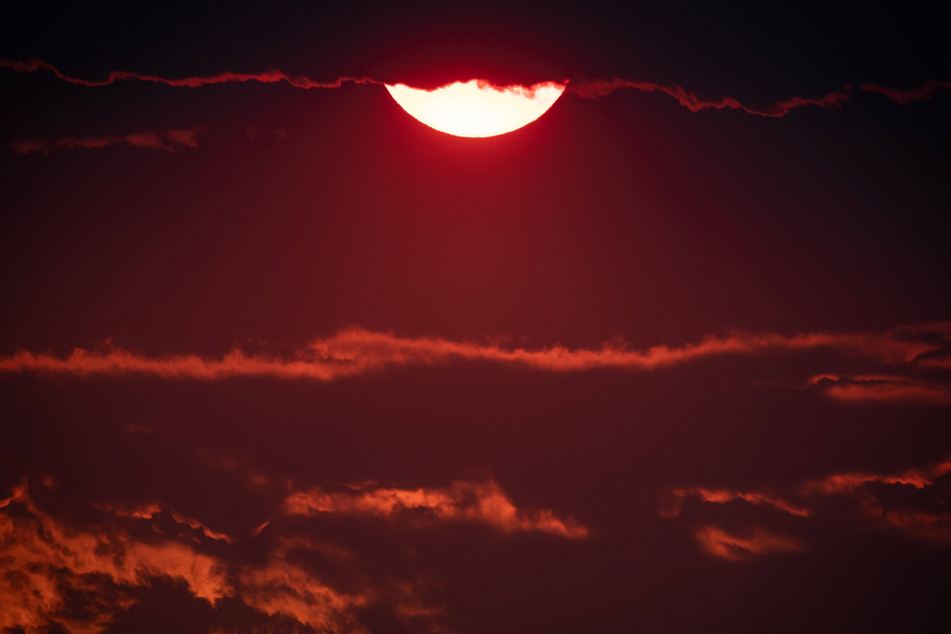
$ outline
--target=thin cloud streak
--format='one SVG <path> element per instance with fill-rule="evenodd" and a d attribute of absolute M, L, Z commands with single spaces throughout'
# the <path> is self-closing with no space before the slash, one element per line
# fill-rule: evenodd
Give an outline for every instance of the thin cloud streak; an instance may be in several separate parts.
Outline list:
<path fill-rule="evenodd" d="M 773 533 L 760 528 L 753 529 L 748 536 L 732 534 L 716 526 L 707 526 L 696 529 L 695 537 L 706 552 L 720 558 L 733 561 L 739 561 L 752 556 L 761 556 L 778 552 L 802 552 L 806 550 L 804 543 L 793 537 Z"/>
<path fill-rule="evenodd" d="M 583 80 L 569 83 L 567 91 L 583 98 L 598 99 L 621 89 L 632 89 L 644 92 L 659 92 L 676 99 L 679 104 L 692 112 L 710 109 L 719 110 L 736 110 L 763 117 L 775 118 L 784 117 L 793 110 L 805 107 L 814 107 L 824 109 L 841 107 L 857 91 L 878 93 L 902 105 L 931 98 L 939 90 L 951 87 L 951 81 L 928 81 L 918 89 L 901 89 L 884 87 L 868 83 L 857 85 L 851 84 L 823 95 L 811 98 L 793 97 L 759 108 L 746 105 L 731 97 L 724 97 L 717 99 L 704 99 L 680 86 L 668 86 L 656 83 L 615 78 L 610 80 Z"/>
<path fill-rule="evenodd" d="M 684 87 L 663 85 L 653 82 L 615 78 L 606 79 L 563 81 L 555 83 L 568 83 L 567 91 L 583 98 L 598 99 L 621 89 L 632 89 L 644 92 L 660 92 L 673 98 L 682 106 L 693 112 L 710 109 L 719 110 L 738 110 L 752 115 L 773 118 L 783 117 L 793 110 L 805 107 L 830 108 L 839 107 L 851 98 L 855 91 L 878 93 L 902 105 L 931 98 L 937 91 L 951 87 L 951 81 L 929 80 L 921 87 L 910 89 L 885 87 L 870 83 L 850 84 L 821 96 L 811 98 L 794 96 L 760 108 L 746 105 L 729 95 L 718 99 L 703 99 Z M 24 60 L 0 60 L 0 67 L 21 73 L 48 72 L 68 83 L 90 87 L 106 86 L 120 81 L 133 80 L 182 87 L 196 88 L 209 85 L 232 83 L 286 83 L 299 89 L 338 88 L 345 83 L 385 85 L 383 81 L 369 78 L 342 77 L 329 82 L 321 82 L 304 76 L 290 75 L 274 68 L 261 73 L 240 73 L 228 71 L 210 75 L 171 78 L 127 71 L 111 71 L 105 80 L 91 80 L 68 75 L 51 64 L 39 59 Z M 482 78 L 484 84 L 492 84 Z"/>
<path fill-rule="evenodd" d="M 285 500 L 283 511 L 289 515 L 307 515 L 327 514 L 361 517 L 379 517 L 394 521 L 404 521 L 414 524 L 431 524 L 437 522 L 465 522 L 483 524 L 504 533 L 527 532 L 540 532 L 570 539 L 585 539 L 591 532 L 572 518 L 559 518 L 550 510 L 523 510 L 516 507 L 494 481 L 479 482 L 457 481 L 444 488 L 421 488 L 411 489 L 368 487 L 345 492 L 326 492 L 318 488 L 291 493 Z"/>
<path fill-rule="evenodd" d="M 716 356 L 805 351 L 827 349 L 884 363 L 908 363 L 920 355 L 937 349 L 940 344 L 912 338 L 917 332 L 914 328 L 897 329 L 884 333 L 808 333 L 789 336 L 771 333 L 735 333 L 725 336 L 707 336 L 698 343 L 675 347 L 664 345 L 635 351 L 622 341 L 609 341 L 596 348 L 571 349 L 558 345 L 539 349 L 507 348 L 497 343 L 479 343 L 431 337 L 405 338 L 389 333 L 349 327 L 327 338 L 318 339 L 289 357 L 252 354 L 236 349 L 221 357 L 207 357 L 191 354 L 151 357 L 123 349 L 112 349 L 102 352 L 76 349 L 66 357 L 22 351 L 0 359 L 0 372 L 26 372 L 71 374 L 79 376 L 120 376 L 134 374 L 149 375 L 169 379 L 219 380 L 235 377 L 264 377 L 326 381 L 362 375 L 396 366 L 447 364 L 451 362 L 486 362 L 511 365 L 552 372 L 576 372 L 600 369 L 653 370 Z"/>
<path fill-rule="evenodd" d="M 9 144 L 10 149 L 19 154 L 24 155 L 35 153 L 48 153 L 51 148 L 76 149 L 74 148 L 97 149 L 115 145 L 125 145 L 137 148 L 148 148 L 169 151 L 184 147 L 193 148 L 198 147 L 197 138 L 200 128 L 174 129 L 166 131 L 153 131 L 134 133 L 122 136 L 78 137 L 64 137 L 52 141 L 38 140 L 25 140 L 15 141 Z"/>
<path fill-rule="evenodd" d="M 821 386 L 826 396 L 845 403 L 884 403 L 938 405 L 947 406 L 951 405 L 951 389 L 946 385 L 925 381 L 903 376 L 877 375 L 858 375 L 850 376 L 828 375 L 818 375 L 810 379 L 809 385 Z M 923 359 L 918 365 L 925 366 L 934 365 Z"/>
<path fill-rule="evenodd" d="M 345 83 L 368 84 L 382 84 L 382 82 L 367 78 L 342 77 L 330 82 L 320 82 L 307 77 L 290 75 L 275 69 L 270 69 L 261 73 L 245 73 L 225 72 L 209 75 L 178 78 L 169 78 L 153 75 L 124 71 L 111 71 L 107 78 L 102 80 L 90 80 L 67 75 L 49 63 L 38 59 L 33 59 L 28 61 L 0 60 L 0 68 L 5 68 L 22 73 L 30 73 L 42 71 L 50 72 L 60 79 L 69 83 L 89 87 L 97 87 L 106 86 L 120 81 L 133 80 L 162 84 L 174 87 L 196 88 L 209 85 L 253 82 L 266 84 L 285 82 L 295 87 L 304 89 L 323 88 L 337 88 Z"/>

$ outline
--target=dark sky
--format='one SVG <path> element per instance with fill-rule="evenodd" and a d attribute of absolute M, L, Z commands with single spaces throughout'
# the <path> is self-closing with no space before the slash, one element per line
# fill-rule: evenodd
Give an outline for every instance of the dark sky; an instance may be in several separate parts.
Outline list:
<path fill-rule="evenodd" d="M 536 3 L 147 3 L 32 4 L 0 24 L 0 624 L 3 632 L 380 632 L 487 633 L 564 632 L 946 632 L 951 626 L 951 425 L 951 41 L 937 8 L 905 4 Z M 425 88 L 474 77 L 502 85 L 567 80 L 567 91 L 542 118 L 508 135 L 472 140 L 439 133 L 407 115 L 380 84 L 398 82 Z M 260 82 L 272 70 L 292 81 Z"/>

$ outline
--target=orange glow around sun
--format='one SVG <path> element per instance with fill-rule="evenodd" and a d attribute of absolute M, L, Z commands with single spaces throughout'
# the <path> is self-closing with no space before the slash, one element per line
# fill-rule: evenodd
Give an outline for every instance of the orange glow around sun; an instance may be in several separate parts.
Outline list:
<path fill-rule="evenodd" d="M 495 87 L 484 81 L 473 80 L 466 82 L 457 82 L 429 91 L 400 84 L 384 85 L 396 102 L 409 114 L 424 124 L 444 133 L 464 137 L 490 137 L 514 131 L 537 119 L 549 109 L 565 90 L 565 85 L 555 82 L 539 83 L 530 87 L 518 86 Z"/>

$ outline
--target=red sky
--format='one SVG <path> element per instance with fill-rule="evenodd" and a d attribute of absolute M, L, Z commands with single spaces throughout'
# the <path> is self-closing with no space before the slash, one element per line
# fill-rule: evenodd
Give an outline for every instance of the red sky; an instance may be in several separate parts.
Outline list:
<path fill-rule="evenodd" d="M 951 261 L 948 257 L 951 64 L 943 21 L 923 7 L 877 9 L 861 4 L 704 6 L 700 3 L 403 3 L 399 5 L 242 4 L 37 5 L 0 27 L 0 109 L 0 298 L 0 630 L 15 632 L 815 632 L 946 631 L 951 540 Z M 548 113 L 519 131 L 487 139 L 463 139 L 433 131 L 405 114 L 380 84 L 400 82 L 424 88 L 473 77 L 504 84 L 568 80 L 568 90 Z"/>

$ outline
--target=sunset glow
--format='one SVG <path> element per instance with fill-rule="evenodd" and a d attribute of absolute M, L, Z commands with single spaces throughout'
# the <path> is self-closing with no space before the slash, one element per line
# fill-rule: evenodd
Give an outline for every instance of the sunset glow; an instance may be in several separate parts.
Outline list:
<path fill-rule="evenodd" d="M 515 86 L 500 88 L 475 80 L 458 82 L 430 91 L 414 88 L 401 84 L 385 86 L 389 93 L 404 110 L 419 121 L 439 131 L 462 137 L 490 137 L 514 131 L 536 120 L 547 111 L 564 92 L 565 85 L 552 82 L 537 84 L 531 87 Z"/>

